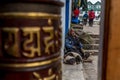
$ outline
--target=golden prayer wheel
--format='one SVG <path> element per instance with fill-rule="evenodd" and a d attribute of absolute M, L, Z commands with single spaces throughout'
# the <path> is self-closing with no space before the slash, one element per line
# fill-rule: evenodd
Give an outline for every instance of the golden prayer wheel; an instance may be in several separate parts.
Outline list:
<path fill-rule="evenodd" d="M 60 53 L 61 47 L 61 37 L 62 33 L 61 26 L 61 8 L 64 4 L 58 0 L 3 0 L 5 1 L 0 1 L 0 80 L 62 80 L 61 63 L 61 51 Z"/>

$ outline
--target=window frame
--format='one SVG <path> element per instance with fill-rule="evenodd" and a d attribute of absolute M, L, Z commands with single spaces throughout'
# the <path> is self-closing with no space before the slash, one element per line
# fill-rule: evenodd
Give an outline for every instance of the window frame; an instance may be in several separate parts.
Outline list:
<path fill-rule="evenodd" d="M 109 28 L 110 24 L 109 26 L 110 18 L 110 5 L 111 1 L 109 0 L 101 0 L 101 4 L 102 2 L 101 7 L 101 15 L 100 30 L 100 44 L 99 48 L 100 46 L 99 51 L 100 51 L 98 61 L 98 80 L 106 80 L 107 66 L 107 60 L 108 46 L 109 39 L 108 38 L 109 32 Z"/>

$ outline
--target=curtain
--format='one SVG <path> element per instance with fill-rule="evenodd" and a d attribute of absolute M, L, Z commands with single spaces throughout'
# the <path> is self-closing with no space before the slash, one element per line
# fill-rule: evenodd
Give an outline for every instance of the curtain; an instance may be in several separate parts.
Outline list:
<path fill-rule="evenodd" d="M 88 10 L 87 1 L 88 0 L 81 0 L 81 3 L 80 8 L 81 6 L 83 11 L 87 11 Z"/>
<path fill-rule="evenodd" d="M 88 9 L 87 4 L 87 0 L 73 0 L 73 6 L 72 10 L 73 10 L 77 7 L 82 8 L 83 11 L 87 11 Z"/>

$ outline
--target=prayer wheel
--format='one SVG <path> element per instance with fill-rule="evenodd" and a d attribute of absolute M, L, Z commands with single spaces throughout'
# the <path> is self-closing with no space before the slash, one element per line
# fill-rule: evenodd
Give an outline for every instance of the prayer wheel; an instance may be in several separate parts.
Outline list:
<path fill-rule="evenodd" d="M 58 0 L 3 0 L 1 1 L 0 2 L 0 80 L 62 80 L 61 57 L 61 44 L 62 46 L 61 39 L 62 32 L 61 25 L 61 8 L 64 4 Z"/>

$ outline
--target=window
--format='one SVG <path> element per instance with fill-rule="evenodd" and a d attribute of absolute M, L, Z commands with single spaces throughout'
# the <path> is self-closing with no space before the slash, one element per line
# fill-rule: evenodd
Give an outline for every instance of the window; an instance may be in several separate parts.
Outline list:
<path fill-rule="evenodd" d="M 90 8 L 90 5 L 88 5 L 88 8 Z"/>
<path fill-rule="evenodd" d="M 101 5 L 99 5 L 99 9 L 101 9 Z"/>
<path fill-rule="evenodd" d="M 97 14 L 100 14 L 100 11 L 97 11 Z"/>

